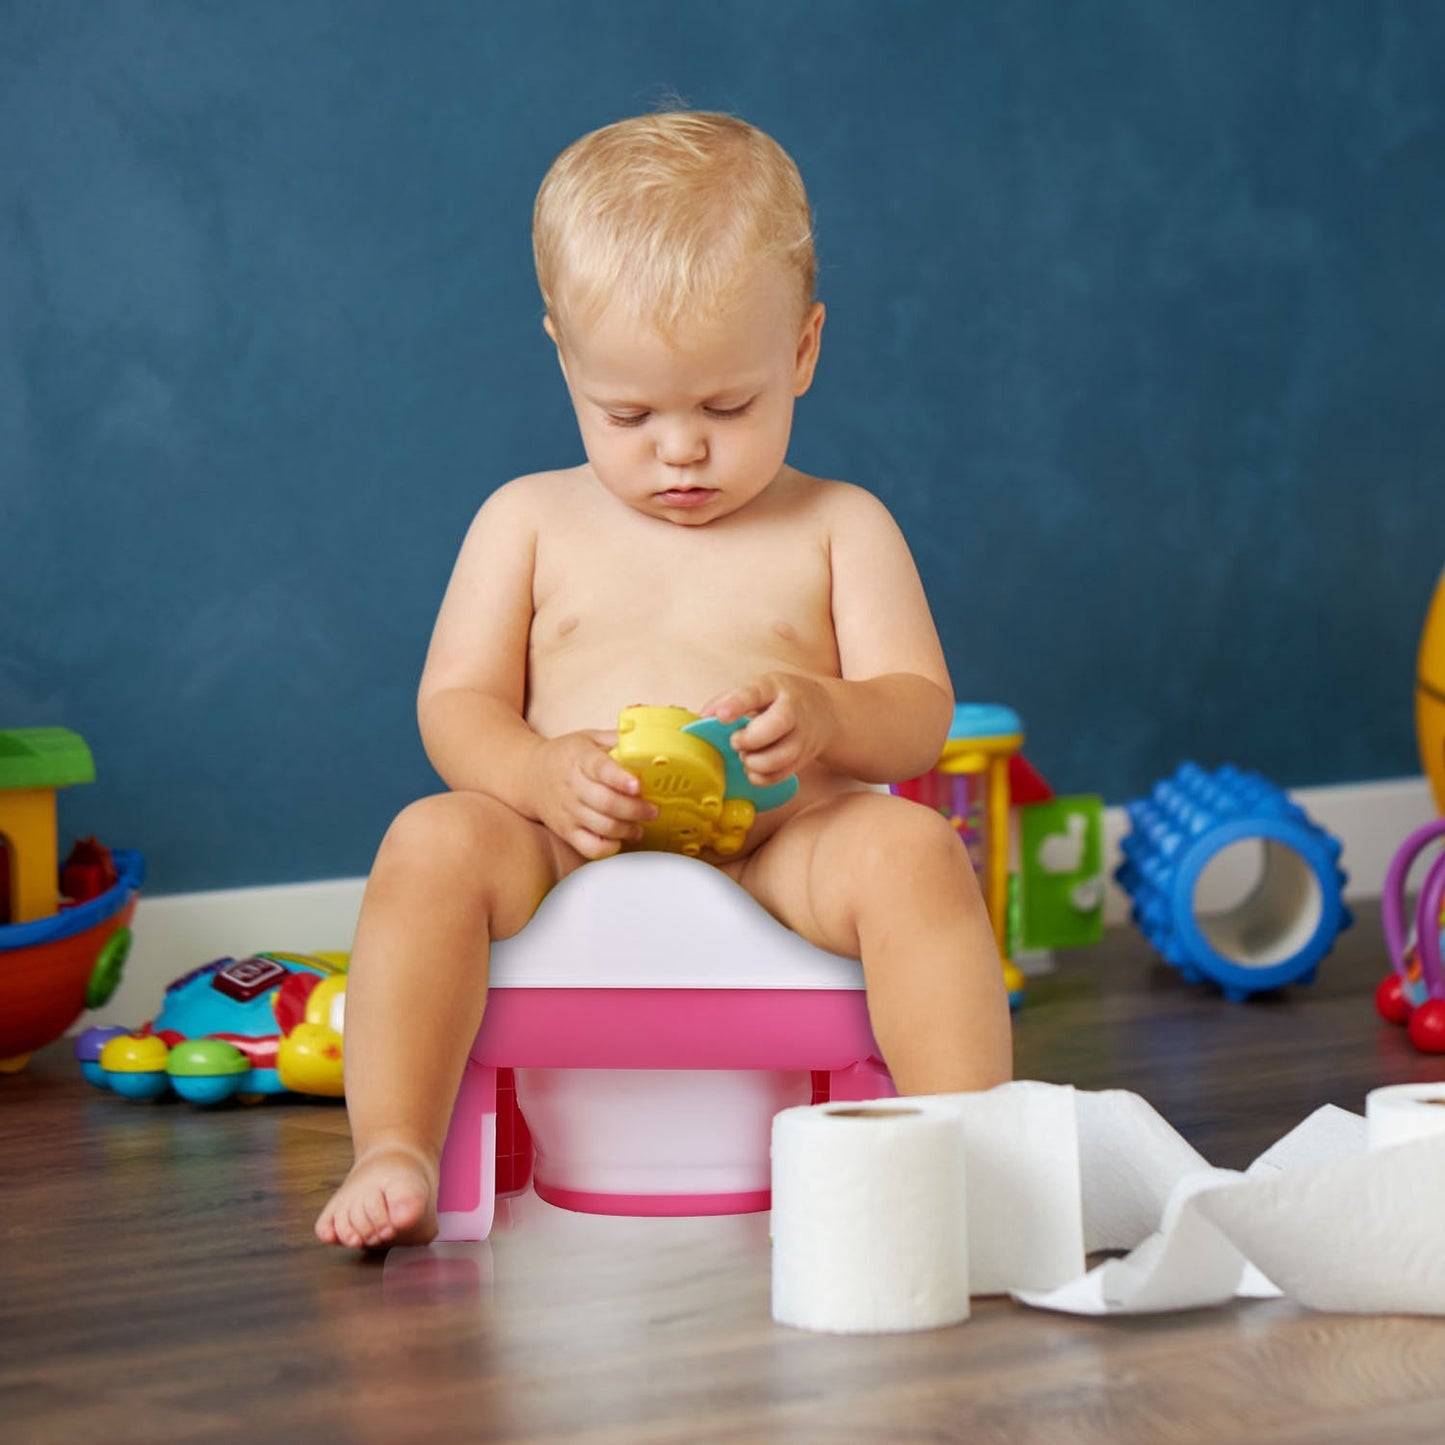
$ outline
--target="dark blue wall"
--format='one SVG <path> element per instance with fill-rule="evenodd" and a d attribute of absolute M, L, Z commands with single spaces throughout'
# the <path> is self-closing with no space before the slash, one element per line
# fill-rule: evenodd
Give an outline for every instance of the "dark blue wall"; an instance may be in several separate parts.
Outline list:
<path fill-rule="evenodd" d="M 434 783 L 415 734 L 412 697 L 432 616 L 464 526 L 485 493 L 512 474 L 581 459 L 531 280 L 528 226 L 533 191 L 552 155 L 580 132 L 678 93 L 693 104 L 745 113 L 793 150 L 815 200 L 829 322 L 820 377 L 799 418 L 794 461 L 869 485 L 892 506 L 914 543 L 962 696 L 1010 701 L 1027 719 L 1032 757 L 1057 786 L 1126 798 L 1187 756 L 1252 765 L 1288 786 L 1413 773 L 1412 652 L 1445 547 L 1445 6 L 1429 3 L 961 0 L 535 0 L 515 5 L 288 0 L 92 5 L 0 0 L 0 726 L 67 723 L 93 742 L 101 780 L 67 797 L 65 823 L 147 851 L 158 892 L 362 872 L 390 814 Z"/>

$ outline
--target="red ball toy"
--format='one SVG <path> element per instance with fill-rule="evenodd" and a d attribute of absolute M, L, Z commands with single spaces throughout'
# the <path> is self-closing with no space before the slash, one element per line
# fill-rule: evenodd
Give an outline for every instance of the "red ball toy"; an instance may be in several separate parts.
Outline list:
<path fill-rule="evenodd" d="M 1401 1025 L 1406 1024 L 1412 1013 L 1411 1004 L 1407 998 L 1400 978 L 1392 972 L 1381 981 L 1375 993 L 1375 1006 L 1382 1019 L 1392 1024 Z"/>
<path fill-rule="evenodd" d="M 1429 1053 L 1445 1053 L 1445 1000 L 1431 998 L 1425 1001 L 1409 1016 L 1408 1033 L 1411 1042 L 1419 1051 Z"/>

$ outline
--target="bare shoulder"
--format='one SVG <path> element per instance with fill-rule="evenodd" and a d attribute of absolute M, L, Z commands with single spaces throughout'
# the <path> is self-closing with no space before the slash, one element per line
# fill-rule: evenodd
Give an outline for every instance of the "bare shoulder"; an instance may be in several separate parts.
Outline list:
<path fill-rule="evenodd" d="M 837 540 L 862 535 L 899 536 L 900 530 L 886 505 L 873 493 L 861 486 L 843 481 L 822 479 L 795 472 L 793 476 L 794 494 L 800 503 L 816 516 L 831 538 Z"/>
<path fill-rule="evenodd" d="M 575 518 L 586 502 L 585 478 L 579 475 L 582 468 L 562 471 L 540 472 L 515 478 L 496 488 L 483 502 L 470 525 L 463 547 L 463 556 L 493 559 L 499 549 L 531 558 L 540 540 L 558 529 L 568 519 Z"/>
<path fill-rule="evenodd" d="M 564 470 L 539 472 L 512 479 L 495 489 L 484 502 L 478 513 L 478 521 L 485 521 L 487 525 L 517 529 L 537 526 L 552 517 L 567 513 L 584 493 L 585 481 L 583 467 Z"/>

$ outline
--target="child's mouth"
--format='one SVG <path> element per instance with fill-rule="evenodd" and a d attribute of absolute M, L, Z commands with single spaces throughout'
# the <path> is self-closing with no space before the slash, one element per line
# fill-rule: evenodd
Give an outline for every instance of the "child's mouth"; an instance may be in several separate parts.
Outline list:
<path fill-rule="evenodd" d="M 717 494 L 715 489 L 700 487 L 676 488 L 663 491 L 658 494 L 664 504 L 671 507 L 684 508 L 695 508 L 706 504 Z"/>

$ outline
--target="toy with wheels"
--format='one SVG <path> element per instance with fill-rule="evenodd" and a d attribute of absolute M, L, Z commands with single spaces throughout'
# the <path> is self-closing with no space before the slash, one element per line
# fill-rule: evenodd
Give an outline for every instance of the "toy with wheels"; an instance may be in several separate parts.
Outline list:
<path fill-rule="evenodd" d="M 1445 837 L 1445 820 L 1437 820 L 1411 833 L 1394 856 L 1387 871 L 1382 898 L 1382 924 L 1392 969 L 1375 993 L 1376 1010 L 1389 1022 L 1406 1025 L 1411 1044 L 1424 1053 L 1445 1053 L 1445 966 L 1442 962 L 1442 946 L 1445 942 L 1442 916 L 1445 912 L 1445 850 L 1440 851 L 1426 870 L 1412 926 L 1406 920 L 1405 887 L 1412 865 L 1428 846 Z"/>
<path fill-rule="evenodd" d="M 76 1039 L 75 1052 L 87 1081 L 129 1099 L 153 1099 L 170 1092 L 200 1105 L 288 1092 L 335 1097 L 342 1095 L 345 956 L 271 952 L 240 959 L 225 957 L 202 966 L 169 985 L 159 1015 L 136 1031 L 104 1026 L 87 1030 Z"/>
<path fill-rule="evenodd" d="M 728 739 L 749 719 L 724 724 L 714 718 L 704 719 L 681 707 L 635 706 L 623 709 L 618 722 L 619 741 L 610 755 L 640 779 L 643 797 L 658 806 L 659 817 L 643 824 L 643 838 L 625 846 L 630 850 L 670 851 L 697 858 L 705 849 L 725 858 L 739 852 L 757 812 L 783 805 L 798 792 L 796 777 L 765 787 L 752 784 Z"/>

